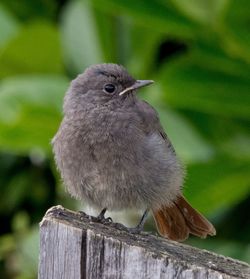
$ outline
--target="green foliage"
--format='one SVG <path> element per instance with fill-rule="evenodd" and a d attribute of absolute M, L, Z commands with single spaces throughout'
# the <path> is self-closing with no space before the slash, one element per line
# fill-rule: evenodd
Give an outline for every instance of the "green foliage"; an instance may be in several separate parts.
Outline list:
<path fill-rule="evenodd" d="M 77 2 L 70 2 L 65 9 L 62 15 L 62 23 L 61 28 L 62 40 L 62 44 L 64 49 L 65 59 L 71 71 L 78 73 L 83 71 L 88 65 L 97 63 L 102 60 L 102 54 L 101 47 L 98 36 L 98 32 L 94 17 L 93 12 L 87 3 Z"/>
<path fill-rule="evenodd" d="M 0 147 L 17 152 L 27 153 L 34 148 L 40 148 L 47 152 L 50 148 L 49 143 L 59 124 L 61 115 L 62 99 L 68 84 L 67 77 L 54 75 L 27 75 L 5 78 L 0 85 L 0 101 L 1 105 L 0 116 L 0 126 L 1 132 L 0 143 Z"/>
<path fill-rule="evenodd" d="M 0 47 L 3 48 L 4 44 L 8 42 L 10 39 L 14 37 L 18 30 L 18 23 L 16 19 L 9 13 L 4 9 L 0 7 L 0 30 L 1 36 L 0 43 Z"/>
<path fill-rule="evenodd" d="M 162 80 L 165 90 L 163 98 L 165 98 L 167 103 L 179 108 L 185 108 L 209 113 L 226 115 L 230 117 L 236 117 L 250 119 L 250 93 L 249 95 L 250 81 L 249 76 L 250 68 L 248 64 L 237 59 L 231 61 L 229 57 L 217 59 L 219 52 L 210 54 L 213 50 L 201 49 L 195 50 L 190 55 L 173 62 L 172 65 L 166 65 L 162 70 Z"/>
<path fill-rule="evenodd" d="M 63 64 L 61 54 L 61 49 L 59 43 L 59 37 L 58 32 L 52 24 L 44 22 L 35 22 L 30 24 L 26 24 L 25 28 L 20 28 L 20 32 L 8 43 L 2 51 L 0 59 L 1 66 L 0 71 L 0 77 L 8 76 L 25 73 L 63 73 Z"/>
<path fill-rule="evenodd" d="M 86 0 L 52 1 L 32 0 L 12 1 L 4 0 L 0 6 L 0 181 L 1 188 L 0 207 L 0 222 L 6 224 L 0 230 L 0 271 L 4 278 L 35 278 L 37 245 L 37 224 L 48 207 L 59 202 L 67 205 L 71 201 L 65 197 L 53 164 L 50 142 L 58 127 L 61 117 L 63 96 L 71 79 L 92 63 L 112 62 L 124 64 L 133 75 L 141 79 L 146 78 L 154 79 L 155 83 L 140 96 L 156 107 L 164 127 L 173 143 L 178 154 L 187 166 L 185 194 L 193 205 L 210 216 L 218 229 L 218 236 L 208 241 L 191 240 L 191 244 L 248 261 L 250 257 L 248 245 L 250 228 L 249 204 L 250 196 L 250 74 L 249 1 L 217 0 L 154 0 L 150 1 L 114 0 Z M 241 226 L 240 238 L 237 230 Z"/>

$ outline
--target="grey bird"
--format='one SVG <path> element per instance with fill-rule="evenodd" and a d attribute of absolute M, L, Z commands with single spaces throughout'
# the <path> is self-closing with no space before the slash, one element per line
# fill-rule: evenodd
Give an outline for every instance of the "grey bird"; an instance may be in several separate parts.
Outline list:
<path fill-rule="evenodd" d="M 63 109 L 64 115 L 61 125 L 52 142 L 56 164 L 66 187 L 69 193 L 77 199 L 81 199 L 95 208 L 103 209 L 99 217 L 104 217 L 106 209 L 111 210 L 123 210 L 129 208 L 145 209 L 145 212 L 137 228 L 142 230 L 148 211 L 152 211 L 159 233 L 166 238 L 178 241 L 183 241 L 191 234 L 204 238 L 208 235 L 215 235 L 215 230 L 212 224 L 191 206 L 182 195 L 182 188 L 184 172 L 171 143 L 161 125 L 156 111 L 147 103 L 137 98 L 137 89 L 152 83 L 152 80 L 135 80 L 124 67 L 116 64 L 97 64 L 89 67 L 72 82 L 65 96 Z"/>

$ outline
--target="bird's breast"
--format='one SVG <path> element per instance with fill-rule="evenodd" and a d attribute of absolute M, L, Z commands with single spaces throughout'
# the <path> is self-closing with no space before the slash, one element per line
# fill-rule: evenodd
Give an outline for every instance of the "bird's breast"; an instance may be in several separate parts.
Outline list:
<path fill-rule="evenodd" d="M 157 133 L 146 133 L 141 127 L 139 118 L 116 114 L 101 115 L 95 114 L 95 122 L 92 117 L 86 117 L 80 121 L 68 122 L 64 122 L 54 140 L 54 151 L 57 163 L 67 188 L 72 195 L 81 198 L 88 200 L 93 204 L 98 205 L 104 205 L 110 208 L 123 208 L 129 205 L 149 204 L 161 200 L 165 200 L 174 193 L 176 188 L 180 188 L 182 176 L 180 167 L 171 149 L 169 149 L 164 139 Z"/>

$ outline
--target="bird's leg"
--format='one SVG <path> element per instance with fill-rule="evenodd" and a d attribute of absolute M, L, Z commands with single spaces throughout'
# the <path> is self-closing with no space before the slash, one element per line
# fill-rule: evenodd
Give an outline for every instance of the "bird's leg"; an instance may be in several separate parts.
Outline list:
<path fill-rule="evenodd" d="M 137 226 L 133 228 L 129 228 L 129 232 L 134 233 L 139 233 L 143 230 L 144 226 L 145 223 L 149 212 L 149 208 L 147 208 L 144 212 L 140 220 L 140 221 Z"/>
<path fill-rule="evenodd" d="M 107 208 L 104 208 L 97 217 L 97 219 L 101 221 L 101 220 L 105 219 L 105 214 L 107 210 Z"/>
<path fill-rule="evenodd" d="M 125 226 L 121 224 L 116 224 L 117 227 L 121 229 L 124 229 L 130 233 L 137 234 L 135 233 L 140 233 L 143 229 L 145 223 L 150 209 L 148 207 L 144 212 L 140 220 L 140 221 L 136 227 L 132 228 L 128 228 Z"/>
<path fill-rule="evenodd" d="M 136 229 L 140 232 L 143 230 L 144 226 L 145 223 L 149 212 L 149 208 L 147 208 L 144 212 L 139 223 L 134 229 Z"/>
<path fill-rule="evenodd" d="M 112 221 L 111 217 L 105 218 L 105 214 L 107 210 L 107 208 L 104 208 L 97 217 L 97 221 L 100 222 L 105 222 L 103 223 L 108 222 L 112 222 Z"/>

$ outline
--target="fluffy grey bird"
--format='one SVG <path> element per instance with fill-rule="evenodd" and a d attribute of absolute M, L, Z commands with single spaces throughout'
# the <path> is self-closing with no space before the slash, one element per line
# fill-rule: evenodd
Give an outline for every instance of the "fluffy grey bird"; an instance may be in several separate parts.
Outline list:
<path fill-rule="evenodd" d="M 215 235 L 215 230 L 212 224 L 194 209 L 190 205 L 182 195 L 183 171 L 180 163 L 177 158 L 173 147 L 161 125 L 156 111 L 147 103 L 137 98 L 136 91 L 141 87 L 151 84 L 153 81 L 143 80 L 136 80 L 130 76 L 124 67 L 114 64 L 100 64 L 89 67 L 72 82 L 64 100 L 64 117 L 59 129 L 52 142 L 56 163 L 68 192 L 76 198 L 83 200 L 93 207 L 104 209 L 99 216 L 104 217 L 105 210 L 121 210 L 129 208 L 142 208 L 146 211 L 137 228 L 142 229 L 148 210 L 152 211 L 159 233 L 163 236 L 173 240 L 182 241 L 186 239 L 190 233 L 204 238 L 208 235 Z"/>

